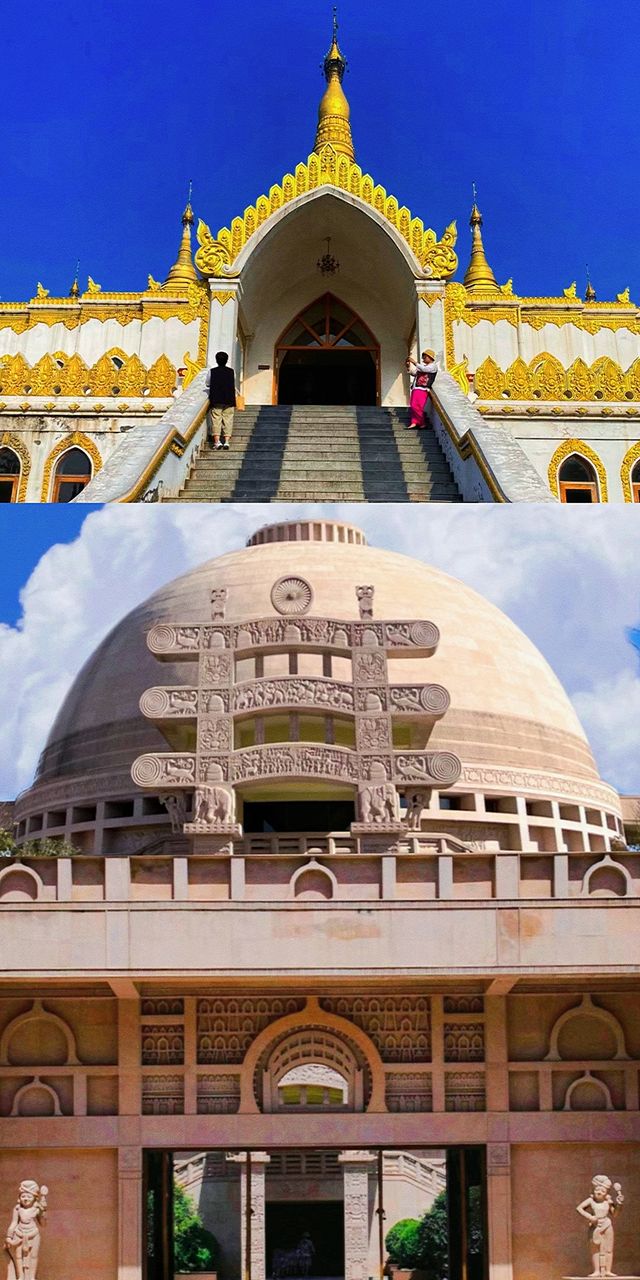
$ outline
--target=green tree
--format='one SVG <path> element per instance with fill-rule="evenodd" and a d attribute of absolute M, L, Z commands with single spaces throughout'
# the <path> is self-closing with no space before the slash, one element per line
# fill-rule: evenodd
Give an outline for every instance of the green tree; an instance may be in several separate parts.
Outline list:
<path fill-rule="evenodd" d="M 0 858 L 37 858 L 68 857 L 77 856 L 80 851 L 62 838 L 45 838 L 40 840 L 30 841 L 18 845 L 12 833 L 6 830 L 0 830 Z"/>
<path fill-rule="evenodd" d="M 418 1267 L 426 1271 L 431 1280 L 444 1280 L 448 1273 L 448 1223 L 446 1190 L 442 1190 L 436 1198 L 431 1208 L 420 1221 L 418 1236 Z"/>
<path fill-rule="evenodd" d="M 174 1181 L 173 1221 L 174 1235 L 174 1268 L 176 1272 L 193 1273 L 216 1269 L 219 1257 L 219 1245 L 214 1235 L 204 1227 L 202 1219 L 191 1198 L 180 1184 Z"/>
<path fill-rule="evenodd" d="M 388 1256 L 390 1261 L 403 1268 L 412 1269 L 418 1265 L 419 1237 L 420 1221 L 412 1218 L 407 1218 L 398 1221 L 389 1231 L 386 1236 L 385 1243 Z"/>

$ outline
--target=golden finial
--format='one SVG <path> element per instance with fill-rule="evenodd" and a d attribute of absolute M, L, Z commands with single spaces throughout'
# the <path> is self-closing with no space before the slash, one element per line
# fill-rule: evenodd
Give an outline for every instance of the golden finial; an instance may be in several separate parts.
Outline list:
<path fill-rule="evenodd" d="M 338 41 L 338 26 L 336 5 L 333 9 L 333 30 L 331 47 L 324 60 L 323 68 L 327 86 L 319 107 L 318 124 L 314 148 L 316 154 L 325 146 L 330 144 L 336 152 L 347 155 L 350 160 L 354 161 L 354 151 L 350 123 L 350 107 L 342 87 L 347 61 L 340 49 Z"/>
<path fill-rule="evenodd" d="M 589 266 L 587 264 L 586 269 L 586 274 L 587 280 L 585 294 L 585 303 L 593 303 L 597 301 L 597 295 L 590 278 Z"/>
<path fill-rule="evenodd" d="M 469 293 L 497 294 L 501 292 L 493 272 L 485 256 L 482 234 L 483 219 L 477 204 L 477 194 L 475 182 L 473 185 L 473 203 L 470 219 L 470 225 L 472 232 L 472 244 L 470 262 L 463 283 Z"/>
<path fill-rule="evenodd" d="M 37 285 L 36 297 L 39 299 L 46 299 L 49 295 L 50 291 L 43 286 L 41 282 L 38 282 Z"/>
<path fill-rule="evenodd" d="M 174 287 L 179 289 L 198 282 L 198 276 L 193 262 L 191 238 L 191 228 L 194 223 L 194 216 L 191 203 L 192 191 L 192 183 L 190 180 L 187 204 L 181 218 L 183 229 L 180 246 L 177 259 L 171 268 L 164 283 L 165 287 Z"/>
<path fill-rule="evenodd" d="M 77 259 L 76 264 L 75 273 L 73 282 L 69 292 L 69 297 L 76 299 L 80 296 L 79 279 L 79 275 L 80 261 Z"/>

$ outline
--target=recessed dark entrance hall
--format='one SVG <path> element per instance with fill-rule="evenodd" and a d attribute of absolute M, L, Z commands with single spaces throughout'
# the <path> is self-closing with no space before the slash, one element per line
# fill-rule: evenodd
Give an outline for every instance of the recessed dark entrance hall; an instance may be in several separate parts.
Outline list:
<path fill-rule="evenodd" d="M 380 348 L 371 331 L 352 310 L 328 292 L 296 316 L 276 345 L 275 361 L 278 403 L 285 405 L 376 405 L 379 401 L 379 376 Z"/>
<path fill-rule="evenodd" d="M 294 1202 L 266 1203 L 266 1251 L 267 1277 L 274 1277 L 273 1256 L 275 1250 L 294 1250 L 307 1232 L 315 1250 L 309 1273 L 310 1277 L 344 1277 L 344 1207 L 341 1201 L 314 1202 L 308 1201 Z M 291 1273 L 291 1280 L 303 1273 Z"/>

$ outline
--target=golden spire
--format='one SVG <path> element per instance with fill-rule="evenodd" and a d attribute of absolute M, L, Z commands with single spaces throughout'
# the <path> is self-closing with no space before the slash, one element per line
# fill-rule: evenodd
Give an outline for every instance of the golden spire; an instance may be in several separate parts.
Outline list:
<path fill-rule="evenodd" d="M 191 204 L 192 185 L 190 182 L 188 201 L 182 217 L 183 232 L 177 259 L 171 268 L 165 281 L 165 286 L 184 286 L 190 284 L 197 283 L 199 278 L 193 262 L 191 240 L 191 229 L 194 223 L 194 216 Z"/>
<path fill-rule="evenodd" d="M 324 60 L 324 70 L 327 86 L 319 107 L 318 122 L 314 151 L 319 152 L 323 146 L 330 144 L 337 153 L 346 155 L 353 162 L 354 152 L 350 123 L 350 107 L 342 87 L 347 62 L 339 47 L 337 34 L 338 30 L 336 9 L 334 5 L 333 16 L 333 37 L 331 47 Z"/>
<path fill-rule="evenodd" d="M 485 254 L 481 231 L 483 220 L 476 201 L 476 189 L 474 184 L 473 189 L 474 201 L 471 213 L 470 222 L 472 233 L 472 244 L 470 262 L 463 283 L 469 293 L 475 292 L 487 294 L 500 293 L 500 289 L 492 270 L 488 263 Z"/>
<path fill-rule="evenodd" d="M 587 281 L 585 293 L 585 303 L 594 303 L 597 299 L 597 295 L 595 289 L 592 284 L 588 264 L 586 268 Z"/>

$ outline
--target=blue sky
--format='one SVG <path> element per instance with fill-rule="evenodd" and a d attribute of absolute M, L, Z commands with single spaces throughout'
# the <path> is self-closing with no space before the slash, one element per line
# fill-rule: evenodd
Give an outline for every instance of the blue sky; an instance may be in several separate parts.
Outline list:
<path fill-rule="evenodd" d="M 145 288 L 148 272 L 162 278 L 175 258 L 188 182 L 193 177 L 195 210 L 217 230 L 311 151 L 322 84 L 319 65 L 330 41 L 331 7 L 327 0 L 246 0 L 240 10 L 216 0 L 193 0 L 187 8 L 169 0 L 56 0 L 34 0 L 13 8 L 4 26 L 0 62 L 4 114 L 0 224 L 0 297 L 6 301 L 32 297 L 38 279 L 56 295 L 68 291 L 77 262 L 107 289 Z M 467 255 L 471 182 L 477 182 L 488 256 L 500 281 L 512 276 L 517 292 L 556 295 L 576 277 L 582 290 L 587 261 L 600 298 L 614 298 L 627 284 L 640 302 L 640 243 L 637 232 L 640 89 L 636 58 L 640 42 L 640 6 L 632 0 L 532 0 L 525 6 L 509 0 L 460 0 L 446 7 L 411 3 L 395 9 L 385 0 L 339 0 L 340 38 L 351 65 L 346 82 L 358 162 L 439 233 L 452 218 L 458 218 L 463 266 Z"/>
<path fill-rule="evenodd" d="M 6 578 L 0 603 L 0 672 L 3 688 L 12 692 L 3 703 L 3 732 L 0 736 L 0 798 L 10 798 L 29 783 L 57 710 L 76 674 L 102 638 L 120 618 L 164 583 L 213 556 L 244 545 L 248 536 L 263 523 L 312 514 L 347 520 L 363 528 L 372 544 L 409 554 L 460 578 L 503 609 L 541 649 L 570 695 L 590 739 L 603 776 L 622 791 L 640 795 L 640 667 L 626 630 L 640 624 L 640 565 L 637 512 L 629 506 L 583 508 L 567 506 L 423 505 L 409 509 L 405 504 L 224 506 L 140 504 L 84 511 L 81 530 L 73 508 L 48 509 L 46 526 L 38 507 L 0 508 L 0 539 L 15 567 L 13 580 Z M 15 589 L 22 586 L 17 620 Z"/>

